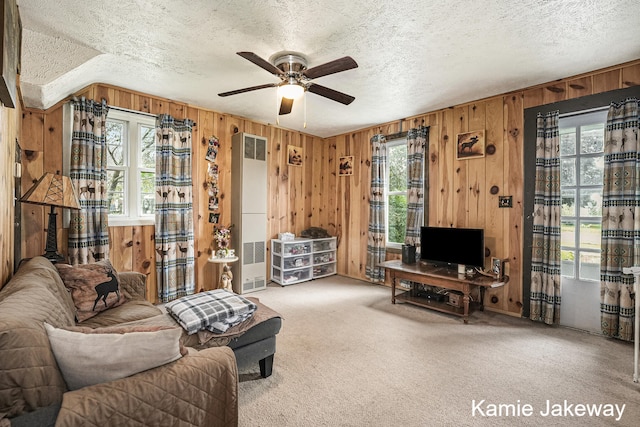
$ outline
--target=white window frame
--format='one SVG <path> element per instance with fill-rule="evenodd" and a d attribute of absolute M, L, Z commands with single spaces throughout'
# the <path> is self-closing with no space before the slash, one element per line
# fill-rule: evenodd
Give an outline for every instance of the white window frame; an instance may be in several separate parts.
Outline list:
<path fill-rule="evenodd" d="M 389 242 L 389 206 L 390 208 L 389 197 L 393 195 L 400 195 L 404 193 L 408 201 L 408 194 L 407 190 L 403 191 L 389 191 L 389 186 L 391 181 L 390 172 L 390 163 L 388 160 L 390 156 L 390 150 L 396 147 L 404 145 L 406 146 L 407 142 L 407 138 L 397 138 L 386 142 L 387 154 L 387 161 L 385 165 L 385 176 L 387 177 L 384 190 L 385 204 L 385 244 L 387 248 L 396 249 L 401 250 L 403 243 Z M 406 174 L 405 179 L 406 181 Z"/>
<path fill-rule="evenodd" d="M 112 108 L 108 111 L 107 121 L 112 120 L 125 124 L 125 133 L 123 142 L 124 148 L 125 165 L 121 168 L 125 173 L 124 191 L 126 200 L 124 214 L 120 215 L 109 214 L 109 224 L 117 226 L 138 225 L 153 225 L 155 222 L 155 214 L 142 215 L 142 199 L 139 190 L 141 187 L 140 176 L 140 172 L 155 172 L 155 168 L 146 168 L 139 165 L 141 155 L 140 144 L 138 143 L 141 139 L 140 129 L 142 125 L 153 128 L 155 128 L 155 116 L 151 116 L 135 112 L 131 112 Z M 119 167 L 108 167 L 109 170 L 121 169 Z M 137 143 L 130 143 L 135 140 Z"/>
<path fill-rule="evenodd" d="M 568 185 L 561 183 L 561 193 L 563 190 L 574 191 L 575 203 L 573 216 L 565 215 L 561 215 L 561 221 L 566 220 L 573 221 L 575 225 L 574 241 L 571 246 L 561 245 L 561 250 L 569 250 L 574 252 L 573 269 L 573 276 L 569 276 L 562 274 L 562 279 L 574 281 L 577 283 L 584 282 L 597 282 L 600 280 L 581 277 L 581 270 L 580 257 L 581 253 L 601 254 L 601 250 L 584 248 L 580 247 L 581 224 L 601 224 L 602 217 L 585 217 L 580 215 L 580 200 L 581 192 L 596 189 L 602 190 L 602 184 L 596 185 L 587 185 L 580 182 L 581 173 L 580 166 L 580 160 L 583 158 L 589 158 L 604 157 L 604 152 L 600 153 L 581 153 L 580 146 L 580 130 L 581 126 L 599 123 L 606 125 L 607 109 L 594 109 L 596 110 L 584 111 L 565 116 L 561 116 L 559 124 L 560 129 L 567 128 L 576 128 L 577 135 L 576 142 L 576 153 L 571 155 L 560 155 L 560 159 L 573 159 L 575 164 L 576 178 L 576 185 Z"/>

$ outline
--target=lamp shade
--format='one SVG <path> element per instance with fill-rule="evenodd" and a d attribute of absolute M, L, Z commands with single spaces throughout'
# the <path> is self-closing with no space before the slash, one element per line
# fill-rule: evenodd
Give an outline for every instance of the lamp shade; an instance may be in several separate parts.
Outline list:
<path fill-rule="evenodd" d="M 24 195 L 20 200 L 22 202 L 57 207 L 75 209 L 80 209 L 80 204 L 74 187 L 69 177 L 46 172 Z"/>

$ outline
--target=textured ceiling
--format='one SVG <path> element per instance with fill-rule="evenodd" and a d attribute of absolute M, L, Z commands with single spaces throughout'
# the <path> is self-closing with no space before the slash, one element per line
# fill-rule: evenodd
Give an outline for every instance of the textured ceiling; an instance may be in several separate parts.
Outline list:
<path fill-rule="evenodd" d="M 356 97 L 348 107 L 310 93 L 305 94 L 307 126 L 304 130 L 304 102 L 296 101 L 291 114 L 280 118 L 280 126 L 326 137 L 577 74 L 640 58 L 640 0 L 361 0 L 101 0 L 18 0 L 23 27 L 21 90 L 27 107 L 46 108 L 93 82 L 106 83 L 268 123 L 275 123 L 277 114 L 277 90 L 272 88 L 221 98 L 216 93 L 279 81 L 276 77 L 234 53 L 248 50 L 266 59 L 280 51 L 304 52 L 311 67 L 348 55 L 357 61 L 359 68 L 319 78 L 314 82 Z"/>

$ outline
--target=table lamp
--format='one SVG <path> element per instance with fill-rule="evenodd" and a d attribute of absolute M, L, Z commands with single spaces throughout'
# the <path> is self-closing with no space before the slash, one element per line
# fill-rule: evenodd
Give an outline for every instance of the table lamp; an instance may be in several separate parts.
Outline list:
<path fill-rule="evenodd" d="M 47 206 L 51 207 L 47 231 L 47 236 L 45 252 L 43 256 L 55 263 L 64 259 L 64 256 L 57 251 L 57 215 L 55 211 L 56 207 L 80 210 L 80 204 L 74 187 L 69 177 L 51 173 L 45 173 L 27 192 L 20 200 L 22 202 Z"/>

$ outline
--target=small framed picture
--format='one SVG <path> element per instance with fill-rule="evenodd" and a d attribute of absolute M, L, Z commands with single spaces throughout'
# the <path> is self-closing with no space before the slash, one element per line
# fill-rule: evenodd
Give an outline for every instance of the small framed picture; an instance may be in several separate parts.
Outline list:
<path fill-rule="evenodd" d="M 481 157 L 484 157 L 485 153 L 485 130 L 478 130 L 480 131 L 475 131 L 457 134 L 457 159 L 462 160 Z"/>
<path fill-rule="evenodd" d="M 212 195 L 214 196 L 209 196 L 209 201 L 208 206 L 209 210 L 213 210 L 214 211 L 219 209 L 219 199 L 217 195 Z"/>
<path fill-rule="evenodd" d="M 218 224 L 220 215 L 219 213 L 209 213 L 209 223 L 216 224 Z"/>
<path fill-rule="evenodd" d="M 353 156 L 343 156 L 339 157 L 339 163 L 338 168 L 339 166 L 338 175 L 341 176 L 348 176 L 353 175 Z"/>
<path fill-rule="evenodd" d="M 294 166 L 302 166 L 303 162 L 303 151 L 302 147 L 290 145 L 288 147 L 288 164 Z"/>
<path fill-rule="evenodd" d="M 209 163 L 208 166 L 207 171 L 208 175 L 212 180 L 217 181 L 219 176 L 219 167 L 217 164 Z"/>
<path fill-rule="evenodd" d="M 209 162 L 215 162 L 216 160 L 220 144 L 219 143 L 219 139 L 214 136 L 213 136 L 209 138 L 208 143 L 207 149 L 206 158 Z"/>

